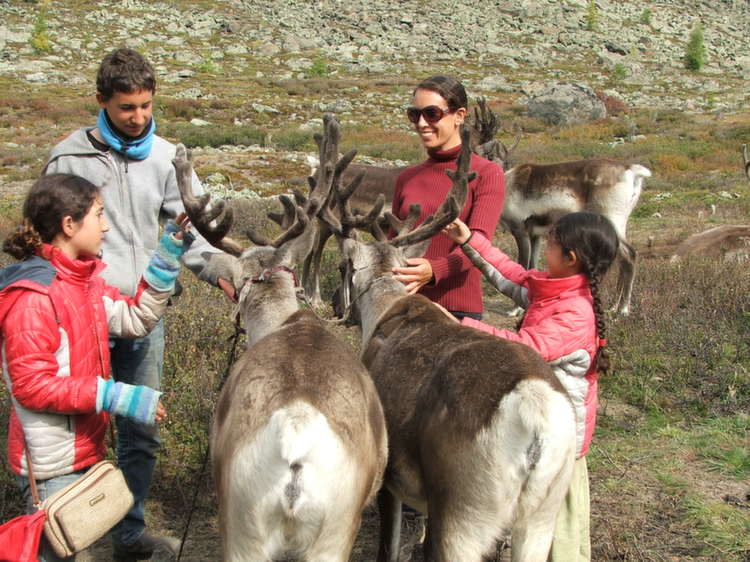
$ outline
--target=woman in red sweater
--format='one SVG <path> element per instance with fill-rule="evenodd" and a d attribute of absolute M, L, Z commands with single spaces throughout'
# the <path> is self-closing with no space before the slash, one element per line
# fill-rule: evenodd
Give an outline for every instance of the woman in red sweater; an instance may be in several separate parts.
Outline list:
<path fill-rule="evenodd" d="M 417 203 L 421 206 L 420 223 L 428 216 L 435 213 L 453 185 L 445 170 L 456 170 L 461 144 L 460 129 L 466 117 L 468 104 L 466 92 L 461 83 L 449 76 L 436 75 L 423 81 L 414 89 L 412 104 L 407 110 L 407 114 L 428 153 L 427 161 L 406 169 L 398 177 L 392 205 L 392 212 L 401 219 L 406 218 L 411 204 Z M 441 305 L 459 318 L 468 317 L 480 319 L 483 311 L 481 283 L 481 273 L 463 253 L 458 245 L 441 232 L 433 237 L 424 257 L 407 259 L 408 266 L 393 268 L 395 278 L 405 284 L 409 293 L 420 293 Z M 486 239 L 492 239 L 503 208 L 504 196 L 504 179 L 502 167 L 472 153 L 470 168 L 478 174 L 469 184 L 466 201 L 458 217 L 469 226 L 470 230 L 480 232 Z"/>

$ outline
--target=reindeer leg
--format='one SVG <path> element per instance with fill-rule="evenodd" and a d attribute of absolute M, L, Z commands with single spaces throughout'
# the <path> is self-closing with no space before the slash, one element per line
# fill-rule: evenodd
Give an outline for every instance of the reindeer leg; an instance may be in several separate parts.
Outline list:
<path fill-rule="evenodd" d="M 627 243 L 621 240 L 618 253 L 618 260 L 620 264 L 617 286 L 617 302 L 614 309 L 625 317 L 629 314 L 630 303 L 635 274 L 637 253 L 633 247 Z"/>
<path fill-rule="evenodd" d="M 537 268 L 539 261 L 539 256 L 541 244 L 541 237 L 537 234 L 529 234 L 530 242 L 530 250 L 528 262 L 526 266 L 527 269 Z"/>
<path fill-rule="evenodd" d="M 380 517 L 380 530 L 379 541 L 378 562 L 398 562 L 401 522 L 402 502 L 396 498 L 394 494 L 384 487 L 378 492 L 377 499 Z"/>
<path fill-rule="evenodd" d="M 523 228 L 511 227 L 511 232 L 516 242 L 518 250 L 518 255 L 517 260 L 519 264 L 528 269 L 531 255 L 531 243 L 529 233 Z"/>

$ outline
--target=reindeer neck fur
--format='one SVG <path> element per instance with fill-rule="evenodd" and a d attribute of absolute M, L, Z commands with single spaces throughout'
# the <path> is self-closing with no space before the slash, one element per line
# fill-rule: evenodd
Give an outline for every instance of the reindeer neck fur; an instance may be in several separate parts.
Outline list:
<path fill-rule="evenodd" d="M 274 271 L 266 276 L 265 280 L 255 282 L 248 280 L 240 296 L 241 301 L 239 305 L 243 321 L 243 326 L 247 335 L 247 347 L 249 348 L 267 335 L 276 331 L 293 314 L 299 309 L 296 295 L 294 279 L 291 273 L 283 271 Z"/>
<path fill-rule="evenodd" d="M 403 284 L 388 274 L 373 277 L 361 287 L 357 287 L 357 303 L 360 311 L 362 334 L 362 348 L 365 350 L 383 314 L 388 311 L 393 304 L 407 294 Z"/>

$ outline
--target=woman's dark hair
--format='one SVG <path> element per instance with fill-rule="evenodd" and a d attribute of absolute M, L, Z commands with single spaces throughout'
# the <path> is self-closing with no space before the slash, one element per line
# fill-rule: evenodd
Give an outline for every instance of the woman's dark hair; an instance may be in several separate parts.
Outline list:
<path fill-rule="evenodd" d="M 3 251 L 18 259 L 24 259 L 35 254 L 42 243 L 50 243 L 62 230 L 62 219 L 68 215 L 75 221 L 81 221 L 88 212 L 99 194 L 99 188 L 84 178 L 70 174 L 50 174 L 42 177 L 33 184 L 26 197 L 23 207 L 23 223 L 3 243 Z"/>
<path fill-rule="evenodd" d="M 141 54 L 134 50 L 127 48 L 119 48 L 107 54 L 100 63 L 96 80 L 97 91 L 107 102 L 116 92 L 127 93 L 133 93 L 141 90 L 155 92 L 156 82 L 153 68 Z"/>
<path fill-rule="evenodd" d="M 435 75 L 424 80 L 417 85 L 413 92 L 414 95 L 418 89 L 423 89 L 433 91 L 441 95 L 446 101 L 450 110 L 455 111 L 462 107 L 468 109 L 468 98 L 464 86 L 452 77 L 444 75 Z"/>
<path fill-rule="evenodd" d="M 565 255 L 573 250 L 580 261 L 583 273 L 587 276 L 591 289 L 599 343 L 596 358 L 597 369 L 603 374 L 609 370 L 609 355 L 606 349 L 606 326 L 600 296 L 600 284 L 616 257 L 619 245 L 619 238 L 611 221 L 602 215 L 588 212 L 577 212 L 565 215 L 558 220 L 553 227 L 549 236 L 559 243 Z"/>

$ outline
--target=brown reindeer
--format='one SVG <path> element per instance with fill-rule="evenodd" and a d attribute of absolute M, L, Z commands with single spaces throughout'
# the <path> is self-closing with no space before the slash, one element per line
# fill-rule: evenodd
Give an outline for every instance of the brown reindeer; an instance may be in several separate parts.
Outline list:
<path fill-rule="evenodd" d="M 294 264 L 309 252 L 314 230 L 309 219 L 318 208 L 315 200 L 304 210 L 285 199 L 287 230 L 272 242 L 250 232 L 249 237 L 260 246 L 246 249 L 226 236 L 232 221 L 231 209 L 224 209 L 223 202 L 209 203 L 208 194 L 196 199 L 190 187 L 191 164 L 181 144 L 174 162 L 183 203 L 194 226 L 213 245 L 237 257 L 243 274 L 236 286 L 239 295 L 238 314 L 247 335 L 247 349 L 234 364 L 216 406 L 211 435 L 211 455 L 219 505 L 219 522 L 224 560 L 257 562 L 295 558 L 318 562 L 347 561 L 360 524 L 362 509 L 371 501 L 380 485 L 387 455 L 387 440 L 382 409 L 371 379 L 351 348 L 328 332 L 320 320 L 310 311 L 298 310 Z M 328 121 L 325 138 L 318 139 L 322 154 L 336 154 L 338 129 Z M 335 167 L 324 165 L 315 182 L 322 190 L 336 174 Z"/>
<path fill-rule="evenodd" d="M 368 218 L 353 214 L 347 203 L 357 184 L 335 192 L 338 209 L 337 215 L 324 206 L 320 214 L 337 236 L 346 266 L 344 285 L 349 288 L 351 306 L 358 312 L 362 329 L 362 358 L 376 385 L 385 412 L 389 436 L 389 460 L 379 501 L 381 520 L 379 562 L 397 561 L 402 501 L 429 515 L 424 549 L 425 559 L 440 562 L 478 562 L 493 551 L 497 540 L 513 536 L 513 561 L 546 561 L 557 513 L 567 489 L 574 458 L 575 428 L 573 408 L 560 382 L 542 359 L 529 348 L 458 324 L 422 295 L 407 295 L 404 286 L 392 277 L 391 268 L 404 264 L 407 257 L 422 255 L 431 237 L 458 214 L 470 179 L 468 141 L 464 143 L 451 194 L 439 211 L 413 230 L 420 210 L 416 207 L 403 222 L 385 213 L 397 235 L 388 241 L 373 212 Z M 362 242 L 354 229 L 370 227 L 375 241 Z"/>

